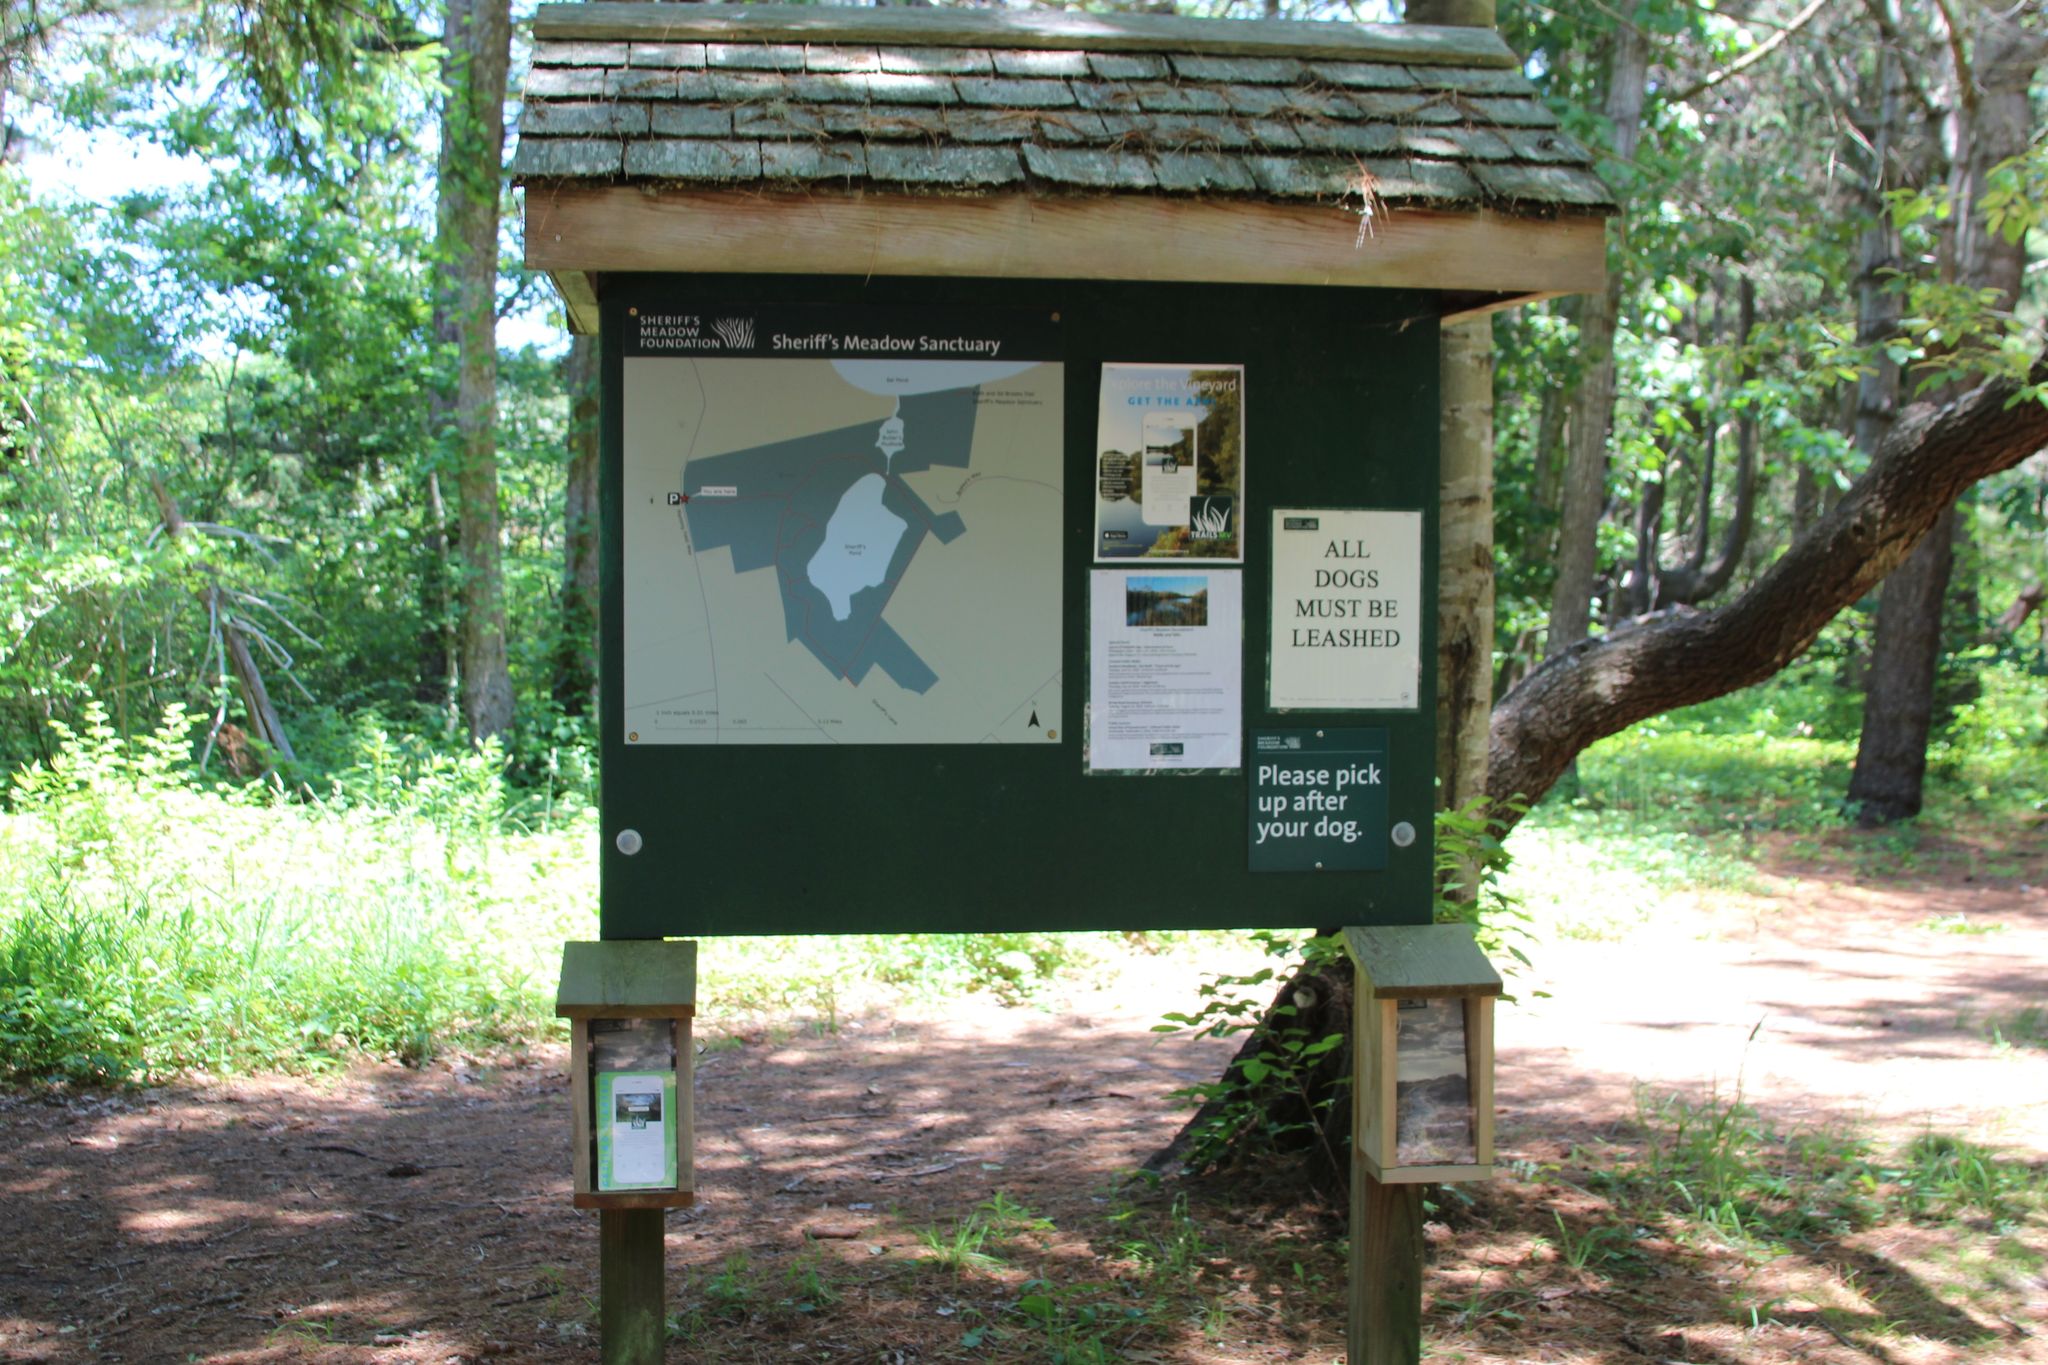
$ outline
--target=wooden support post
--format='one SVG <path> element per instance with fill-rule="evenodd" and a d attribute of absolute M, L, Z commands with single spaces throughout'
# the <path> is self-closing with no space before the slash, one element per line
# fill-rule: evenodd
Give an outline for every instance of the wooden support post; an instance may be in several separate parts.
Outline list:
<path fill-rule="evenodd" d="M 602 1365 L 659 1365 L 665 1356 L 665 1209 L 623 1209 L 605 1208 L 600 1211 L 600 1340 Z"/>
<path fill-rule="evenodd" d="M 1421 1289 L 1423 1262 L 1422 1186 L 1418 1184 L 1383 1184 L 1372 1176 L 1355 1151 L 1352 1166 L 1348 1332 L 1348 1365 L 1419 1365 L 1421 1354 Z"/>

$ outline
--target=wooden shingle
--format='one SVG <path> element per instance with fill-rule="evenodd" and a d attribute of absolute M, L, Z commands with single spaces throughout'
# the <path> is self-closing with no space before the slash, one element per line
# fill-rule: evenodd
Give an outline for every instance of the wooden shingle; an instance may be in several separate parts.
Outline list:
<path fill-rule="evenodd" d="M 1044 195 L 1091 191 L 1319 200 L 1359 196 L 1359 157 L 1388 159 L 1377 189 L 1380 203 L 1462 201 L 1500 211 L 1598 210 L 1612 205 L 1586 149 L 1555 131 L 1557 121 L 1493 33 L 1408 26 L 1159 20 L 1151 16 L 1057 15 L 1040 12 L 852 10 L 745 5 L 639 6 L 600 4 L 542 6 L 513 173 L 524 182 L 653 179 L 671 185 L 727 185 L 750 177 L 841 180 L 975 193 L 1018 187 Z M 837 150 L 739 152 L 733 138 L 837 140 Z M 1144 159 L 1145 153 L 1181 155 L 1169 164 Z"/>
<path fill-rule="evenodd" d="M 1604 218 L 1615 205 L 1588 149 L 1568 137 L 1499 34 L 1485 29 L 1027 10 L 755 4 L 592 3 L 540 5 L 511 174 L 526 190 L 526 260 L 555 276 L 579 331 L 596 326 L 594 272 L 645 271 L 1206 280 L 1438 289 L 1452 310 L 1604 287 Z"/>

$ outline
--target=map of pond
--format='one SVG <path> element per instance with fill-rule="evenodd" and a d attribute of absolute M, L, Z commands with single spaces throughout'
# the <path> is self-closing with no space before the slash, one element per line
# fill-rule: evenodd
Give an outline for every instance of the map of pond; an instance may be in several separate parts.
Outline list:
<path fill-rule="evenodd" d="M 628 743 L 1048 743 L 1060 734 L 1062 368 L 1055 363 L 628 356 L 624 361 L 624 722 Z"/>
<path fill-rule="evenodd" d="M 882 505 L 889 484 L 884 476 L 866 473 L 845 492 L 826 527 L 823 541 L 807 568 L 808 581 L 826 596 L 835 621 L 847 621 L 853 612 L 853 598 L 859 591 L 880 586 L 886 578 L 887 566 L 908 525 Z"/>

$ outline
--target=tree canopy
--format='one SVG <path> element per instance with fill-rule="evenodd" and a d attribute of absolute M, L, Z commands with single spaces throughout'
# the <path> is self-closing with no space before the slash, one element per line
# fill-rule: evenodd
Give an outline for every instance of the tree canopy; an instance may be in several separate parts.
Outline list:
<path fill-rule="evenodd" d="M 124 733 L 146 733 L 170 702 L 262 737 L 230 655 L 244 642 L 304 773 L 316 773 L 366 714 L 435 734 L 504 732 L 515 757 L 587 736 L 588 532 L 559 333 L 543 286 L 518 267 L 509 233 L 450 235 L 451 186 L 495 202 L 497 143 L 441 119 L 466 67 L 451 58 L 449 14 L 397 5 L 139 7 L 79 0 L 14 10 L 0 36 L 0 109 L 10 151 L 0 170 L 0 508 L 10 548 L 0 591 L 0 757 L 13 764 L 47 751 L 49 725 L 99 701 Z M 1932 508 L 1960 497 L 1957 586 L 1949 594 L 1936 710 L 1965 695 L 1986 652 L 2040 668 L 2026 613 L 1998 627 L 2042 580 L 2043 481 L 2022 410 L 2039 402 L 2043 272 L 2023 265 L 2020 289 L 1993 297 L 1958 262 L 1983 241 L 2038 260 L 2048 195 L 2038 15 L 1980 3 L 1850 5 L 1501 2 L 1499 24 L 1571 133 L 1609 153 L 1603 170 L 1623 194 L 1608 298 L 1555 300 L 1494 319 L 1497 502 L 1494 793 L 1539 797 L 1582 745 L 1641 716 L 1790 667 L 1821 670 L 1851 699 L 1865 686 L 1875 587 Z M 494 486 L 454 486 L 483 449 L 452 425 L 463 377 L 437 287 L 482 239 L 495 314 L 517 321 L 518 344 L 470 341 L 495 353 Z M 91 194 L 61 155 L 88 133 L 147 150 L 166 172 L 114 194 Z M 2032 110 L 2031 137 L 2014 155 L 1972 161 L 1957 129 L 2013 87 Z M 464 713 L 463 679 L 493 665 L 452 648 L 466 618 L 505 644 L 508 694 Z M 1904 418 L 1880 440 L 1871 424 L 1919 400 L 1952 403 L 1946 416 Z M 1257 6 L 1264 15 L 1353 17 L 1292 4 Z M 1998 451 L 1951 434 L 2002 424 Z"/>

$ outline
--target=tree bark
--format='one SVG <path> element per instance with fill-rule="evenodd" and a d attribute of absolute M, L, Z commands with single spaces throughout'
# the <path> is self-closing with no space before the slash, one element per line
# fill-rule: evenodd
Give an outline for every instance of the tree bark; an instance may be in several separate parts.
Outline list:
<path fill-rule="evenodd" d="M 1532 802 L 1544 795 L 1585 747 L 1646 717 L 1716 697 L 1771 677 L 1806 649 L 1827 622 L 1897 568 L 1961 493 L 1982 478 L 2014 466 L 2048 443 L 2048 406 L 2036 399 L 2014 402 L 2016 385 L 2000 381 L 1946 406 L 1918 404 L 1902 414 L 1862 478 L 1746 592 L 1719 609 L 1701 612 L 1679 608 L 1639 620 L 1601 639 L 1585 641 L 1534 670 L 1495 707 L 1491 724 L 1488 794 L 1501 829 L 1513 827 L 1512 797 Z M 2048 385 L 2048 359 L 2036 363 L 2029 382 Z"/>
<path fill-rule="evenodd" d="M 1545 513 L 1558 511 L 1564 462 L 1558 454 L 1565 442 L 1569 394 L 1559 385 L 1546 386 L 1542 395 L 1537 424 L 1533 455 L 1535 470 L 1533 497 L 1538 508 Z M 1577 324 L 1577 295 L 1552 306 L 1555 312 Z"/>
<path fill-rule="evenodd" d="M 1857 753 L 1846 795 L 1861 826 L 1876 826 L 1917 815 L 1922 807 L 1927 743 L 1932 722 L 1933 692 L 1942 641 L 1942 609 L 1952 568 L 1956 509 L 1945 510 L 1898 570 L 1885 580 L 1881 594 Z"/>
<path fill-rule="evenodd" d="M 1927 745 L 1934 717 L 1934 689 L 1943 640 L 1943 611 L 1952 572 L 1958 517 L 1951 511 L 1936 521 L 1925 542 L 1884 582 L 1875 632 L 1859 744 L 1846 795 L 1864 826 L 1916 816 L 1922 805 Z M 1992 165 L 2026 150 L 2031 133 L 2029 89 L 2048 42 L 2011 21 L 1985 14 L 1976 47 L 1974 72 L 1958 58 L 1949 240 L 1945 273 L 1950 279 L 1995 294 L 1999 310 L 2014 306 L 2024 275 L 2024 248 L 1985 232 L 1976 206 Z"/>
<path fill-rule="evenodd" d="M 257 734 L 277 757 L 288 763 L 296 762 L 295 752 L 267 690 L 264 680 L 243 632 L 228 619 L 219 588 L 215 585 L 207 590 L 208 608 L 219 615 L 224 649 L 244 700 L 245 710 L 251 718 Z"/>
<path fill-rule="evenodd" d="M 570 416 L 564 509 L 564 560 L 561 593 L 561 615 L 553 681 L 553 696 L 566 715 L 595 714 L 597 677 L 599 405 L 596 338 L 577 335 L 562 368 Z"/>
<path fill-rule="evenodd" d="M 296 762 L 296 756 L 246 638 L 232 614 L 210 565 L 206 567 L 207 585 L 198 596 L 221 635 L 222 654 L 235 677 L 253 732 L 273 753 L 286 762 Z M 178 504 L 161 477 L 152 473 L 148 480 L 158 505 L 166 539 L 178 540 L 191 532 Z"/>
<path fill-rule="evenodd" d="M 1737 419 L 1738 450 L 1735 501 L 1720 549 L 1709 559 L 1714 481 L 1715 444 L 1711 437 L 1706 441 L 1695 516 L 1696 544 L 1686 564 L 1665 568 L 1652 562 L 1649 587 L 1651 609 L 1668 605 L 1696 605 L 1720 593 L 1731 580 L 1747 544 L 1753 523 L 1757 481 L 1757 427 L 1753 414 L 1745 409 Z M 1754 326 L 1755 299 L 1753 282 L 1744 277 L 1739 287 L 1738 343 L 1746 348 Z M 1754 366 L 1744 364 L 1739 381 L 1746 386 L 1754 377 Z M 1654 556 L 1654 539 L 1649 552 Z"/>
<path fill-rule="evenodd" d="M 1791 514 L 1791 532 L 1796 537 L 1810 528 L 1819 513 L 1821 502 L 1819 482 L 1814 472 L 1808 465 L 1801 463 L 1794 472 Z"/>
<path fill-rule="evenodd" d="M 2041 582 L 2033 581 L 2025 584 L 2016 595 L 2014 600 L 1994 622 L 1996 629 L 2003 634 L 2016 634 L 2041 607 L 2048 593 Z"/>
<path fill-rule="evenodd" d="M 1881 347 L 1898 332 L 1901 300 L 1890 274 L 1898 265 L 1897 233 L 1882 196 L 1891 187 L 1890 158 L 1898 105 L 1898 57 L 1888 48 L 1879 55 L 1880 95 L 1876 129 L 1871 139 L 1872 163 L 1864 204 L 1869 220 L 1860 238 L 1857 283 L 1858 314 L 1857 343 L 1872 354 L 1857 383 L 1853 433 L 1856 449 L 1866 455 L 1875 450 L 1890 427 L 1896 411 L 1900 381 L 1899 367 Z"/>
<path fill-rule="evenodd" d="M 1487 721 L 1491 709 L 1494 600 L 1493 563 L 1493 342 L 1491 318 L 1483 318 L 1441 330 L 1441 389 L 1437 769 L 1440 803 L 1453 809 L 1484 795 L 1487 757 Z"/>
<path fill-rule="evenodd" d="M 1673 471 L 1668 438 L 1660 436 L 1657 443 L 1665 459 L 1658 478 L 1641 481 L 1634 510 L 1635 558 L 1624 584 L 1626 604 L 1630 615 L 1645 614 L 1656 607 L 1657 553 L 1662 532 L 1663 510 L 1667 485 Z"/>
<path fill-rule="evenodd" d="M 453 632 L 454 611 L 447 560 L 448 536 L 447 511 L 438 470 L 429 469 L 425 479 L 423 553 L 420 584 L 422 619 L 419 671 L 414 690 L 416 699 L 433 707 L 444 706 L 455 697 L 457 684 Z"/>
<path fill-rule="evenodd" d="M 450 0 L 446 17 L 444 83 L 446 88 L 439 167 L 436 246 L 443 290 L 437 302 L 437 337 L 453 343 L 457 355 L 451 407 L 456 470 L 456 627 L 461 709 L 470 737 L 477 742 L 503 734 L 512 725 L 514 700 L 508 665 L 500 544 L 501 525 L 495 443 L 496 340 L 495 336 L 500 186 L 511 28 L 509 0 Z"/>
<path fill-rule="evenodd" d="M 1556 579 L 1550 610 L 1546 657 L 1554 656 L 1588 636 L 1597 559 L 1597 529 L 1606 501 L 1607 444 L 1614 403 L 1615 370 L 1613 348 L 1624 271 L 1610 267 L 1607 291 L 1585 298 L 1580 315 L 1580 348 L 1585 373 L 1570 405 L 1566 471 L 1564 477 Z M 1604 110 L 1612 131 L 1611 157 L 1624 164 L 1633 161 L 1639 140 L 1647 77 L 1647 49 L 1643 35 L 1633 24 L 1619 24 Z M 1615 220 L 1612 260 L 1626 251 L 1625 215 Z"/>

